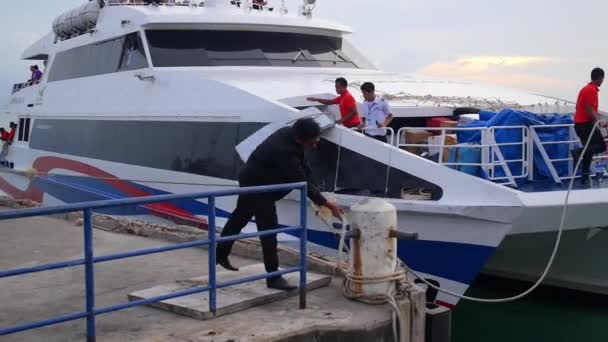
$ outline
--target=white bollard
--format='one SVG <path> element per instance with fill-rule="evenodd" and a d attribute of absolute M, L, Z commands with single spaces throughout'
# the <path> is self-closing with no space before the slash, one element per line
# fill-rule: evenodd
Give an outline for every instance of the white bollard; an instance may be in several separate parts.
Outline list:
<path fill-rule="evenodd" d="M 389 237 L 391 230 L 397 230 L 397 217 L 396 208 L 387 201 L 373 198 L 364 200 L 351 207 L 351 231 L 359 231 L 359 238 L 350 240 L 351 251 L 350 260 L 350 269 L 353 276 L 373 279 L 393 275 L 397 267 L 397 239 Z M 395 280 L 387 280 L 386 282 L 372 283 L 352 283 L 350 290 L 356 295 L 370 298 L 386 296 L 393 293 L 395 286 Z"/>

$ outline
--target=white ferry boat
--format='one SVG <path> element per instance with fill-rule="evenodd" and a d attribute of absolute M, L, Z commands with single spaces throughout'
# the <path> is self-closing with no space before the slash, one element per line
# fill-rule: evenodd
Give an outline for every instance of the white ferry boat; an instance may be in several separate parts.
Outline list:
<path fill-rule="evenodd" d="M 334 79 L 345 76 L 351 83 L 354 96 L 363 101 L 357 85 L 370 80 L 390 102 L 396 117 L 389 132 L 391 144 L 381 143 L 340 125 L 328 128 L 318 149 L 310 153 L 310 162 L 319 184 L 345 208 L 367 196 L 385 197 L 398 209 L 400 229 L 419 233 L 419 241 L 399 241 L 399 256 L 412 268 L 448 290 L 463 294 L 503 242 L 505 248 L 491 264 L 492 270 L 512 277 L 533 277 L 548 257 L 565 197 L 563 181 L 572 175 L 555 174 L 549 179 L 539 180 L 533 175 L 535 150 L 546 150 L 536 128 L 524 125 L 505 127 L 455 128 L 451 125 L 432 129 L 424 127 L 428 119 L 512 108 L 539 113 L 572 113 L 572 104 L 549 97 L 491 86 L 404 76 L 380 71 L 349 43 L 349 27 L 315 18 L 312 1 L 305 1 L 299 13 L 290 13 L 282 6 L 271 9 L 244 1 L 163 1 L 159 6 L 130 1 L 92 1 L 57 18 L 51 32 L 23 52 L 23 59 L 46 64 L 41 82 L 30 86 L 15 85 L 8 110 L 19 118 L 17 137 L 0 161 L 0 190 L 18 198 L 29 198 L 47 205 L 134 196 L 214 190 L 237 186 L 237 175 L 247 154 L 268 132 L 314 112 L 320 119 L 337 114 L 335 109 L 306 101 L 306 97 L 333 97 Z M 608 292 L 608 274 L 601 263 L 608 235 L 594 228 L 606 226 L 603 215 L 608 209 L 608 191 L 599 183 L 590 188 L 578 187 L 572 194 L 563 248 L 549 280 L 567 286 Z M 195 200 L 114 210 L 108 214 L 153 217 L 204 226 L 207 203 Z M 474 163 L 450 156 L 455 148 L 446 142 L 455 132 L 481 133 L 483 143 L 477 146 L 481 160 Z M 335 234 L 310 210 L 310 243 L 336 249 Z M 297 196 L 279 203 L 281 225 L 298 224 Z M 235 198 L 217 201 L 220 227 L 235 207 Z M 501 144 L 497 136 L 500 129 L 521 131 L 518 141 Z M 506 146 L 518 146 L 522 152 L 518 161 L 508 160 L 500 152 Z M 462 172 L 465 166 L 477 166 L 486 173 L 486 179 Z M 454 307 L 459 299 L 440 293 L 438 303 Z M 572 137 L 553 144 L 573 144 Z"/>

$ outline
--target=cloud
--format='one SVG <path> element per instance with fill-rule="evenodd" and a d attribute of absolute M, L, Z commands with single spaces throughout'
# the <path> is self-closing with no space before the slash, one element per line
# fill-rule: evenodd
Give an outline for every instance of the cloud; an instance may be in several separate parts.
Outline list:
<path fill-rule="evenodd" d="M 548 93 L 549 88 L 556 95 L 563 96 L 569 93 L 575 86 L 572 81 L 556 77 L 552 72 L 548 75 L 542 72 L 554 69 L 557 64 L 566 67 L 566 63 L 554 58 L 539 56 L 470 56 L 458 58 L 447 62 L 437 62 L 429 64 L 419 69 L 416 73 L 425 75 L 453 79 L 472 81 L 531 90 L 544 93 Z"/>
<path fill-rule="evenodd" d="M 504 71 L 512 71 L 513 68 L 520 67 L 525 67 L 537 64 L 545 64 L 552 61 L 550 58 L 538 56 L 474 56 L 470 57 L 459 58 L 453 61 L 447 62 L 438 62 L 430 64 L 424 67 L 420 71 L 426 74 L 444 76 L 468 76 L 477 75 L 489 72 Z"/>
<path fill-rule="evenodd" d="M 16 31 L 11 34 L 7 39 L 5 43 L 10 45 L 10 48 L 17 53 L 19 53 L 42 37 L 40 32 L 20 31 Z"/>

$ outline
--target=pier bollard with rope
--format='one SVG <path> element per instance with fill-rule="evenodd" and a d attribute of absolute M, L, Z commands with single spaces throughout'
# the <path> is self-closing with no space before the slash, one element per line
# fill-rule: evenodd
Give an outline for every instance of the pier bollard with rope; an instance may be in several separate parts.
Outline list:
<path fill-rule="evenodd" d="M 349 217 L 344 217 L 342 223 L 331 224 L 333 228 L 339 230 L 339 254 L 338 263 L 336 267 L 344 277 L 343 288 L 344 296 L 353 300 L 372 305 L 382 305 L 387 304 L 393 309 L 393 328 L 394 340 L 399 342 L 412 341 L 424 341 L 425 331 L 425 315 L 426 299 L 425 290 L 418 287 L 408 279 L 406 270 L 402 267 L 397 255 L 397 240 L 415 240 L 419 236 L 415 233 L 398 231 L 396 207 L 381 198 L 367 198 L 351 207 Z M 348 263 L 343 262 L 343 250 L 348 250 Z M 319 213 L 321 218 L 328 219 L 323 213 Z"/>

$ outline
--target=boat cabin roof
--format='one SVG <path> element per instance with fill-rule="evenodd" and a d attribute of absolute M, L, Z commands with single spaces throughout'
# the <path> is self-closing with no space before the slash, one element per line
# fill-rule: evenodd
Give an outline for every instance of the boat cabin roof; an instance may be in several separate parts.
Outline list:
<path fill-rule="evenodd" d="M 97 41 L 101 41 L 109 39 L 142 29 L 187 29 L 210 30 L 284 32 L 339 37 L 352 33 L 351 29 L 347 26 L 319 19 L 312 16 L 305 16 L 282 12 L 277 10 L 272 11 L 247 9 L 233 5 L 228 2 L 217 1 L 222 3 L 214 7 L 169 5 L 153 6 L 138 4 L 108 4 L 100 10 L 96 26 L 89 34 L 77 36 L 71 39 L 58 40 L 52 32 L 42 38 L 26 49 L 22 55 L 22 59 L 31 60 L 45 60 L 55 47 L 59 51 Z"/>

